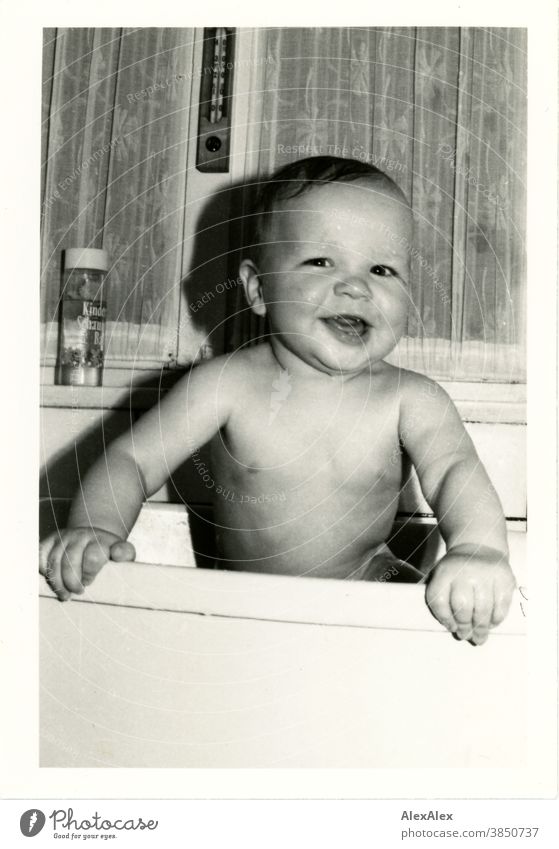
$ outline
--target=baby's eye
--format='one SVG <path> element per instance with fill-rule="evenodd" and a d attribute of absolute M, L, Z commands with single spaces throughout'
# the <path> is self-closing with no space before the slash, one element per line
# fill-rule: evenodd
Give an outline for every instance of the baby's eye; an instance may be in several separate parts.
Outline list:
<path fill-rule="evenodd" d="M 322 257 L 312 258 L 304 261 L 303 265 L 311 265 L 314 267 L 331 267 L 332 263 L 328 258 Z"/>
<path fill-rule="evenodd" d="M 396 271 L 392 268 L 388 266 L 382 265 L 374 265 L 371 269 L 371 273 L 377 276 L 397 276 Z"/>

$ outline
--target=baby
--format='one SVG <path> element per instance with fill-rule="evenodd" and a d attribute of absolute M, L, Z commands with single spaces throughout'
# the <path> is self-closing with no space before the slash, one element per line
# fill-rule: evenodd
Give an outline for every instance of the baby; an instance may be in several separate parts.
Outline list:
<path fill-rule="evenodd" d="M 73 502 L 67 529 L 52 534 L 40 546 L 40 570 L 61 600 L 84 590 L 107 560 L 133 560 L 136 552 L 126 540 L 144 500 L 158 490 L 179 465 L 206 443 L 211 443 L 219 564 L 221 568 L 345 579 L 418 581 L 420 573 L 391 555 L 386 545 L 396 515 L 402 479 L 402 450 L 412 459 L 424 494 L 435 513 L 448 550 L 431 571 L 425 598 L 434 616 L 459 638 L 480 645 L 507 613 L 515 583 L 508 561 L 505 521 L 501 506 L 452 401 L 439 385 L 422 375 L 384 362 L 405 331 L 410 303 L 409 278 L 412 214 L 405 196 L 390 178 L 369 164 L 330 157 L 313 157 L 287 165 L 265 184 L 254 214 L 255 243 L 238 270 L 251 310 L 268 321 L 265 341 L 196 366 L 126 434 L 116 439 L 87 474 Z"/>

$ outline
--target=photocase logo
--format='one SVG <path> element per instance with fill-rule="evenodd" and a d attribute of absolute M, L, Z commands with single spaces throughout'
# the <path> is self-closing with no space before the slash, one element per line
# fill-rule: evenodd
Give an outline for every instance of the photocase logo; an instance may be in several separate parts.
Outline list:
<path fill-rule="evenodd" d="M 20 829 L 23 835 L 29 837 L 34 837 L 41 831 L 45 824 L 46 818 L 44 813 L 38 809 L 30 809 L 23 813 L 20 819 Z"/>
<path fill-rule="evenodd" d="M 141 817 L 124 819 L 118 818 L 113 821 L 104 817 L 96 811 L 90 818 L 80 819 L 75 819 L 73 807 L 66 809 L 55 809 L 48 816 L 52 821 L 54 837 L 63 838 L 70 838 L 70 831 L 73 839 L 82 837 L 81 831 L 109 832 L 154 830 L 158 827 L 159 821 L 151 819 L 145 820 Z M 24 836 L 32 837 L 40 833 L 46 823 L 46 815 L 40 810 L 33 807 L 20 816 L 20 831 Z M 107 839 L 107 834 L 86 834 L 84 838 L 100 837 Z"/>

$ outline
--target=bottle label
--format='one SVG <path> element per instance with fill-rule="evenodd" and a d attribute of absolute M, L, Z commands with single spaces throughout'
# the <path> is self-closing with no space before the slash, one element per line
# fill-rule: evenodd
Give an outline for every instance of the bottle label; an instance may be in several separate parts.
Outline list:
<path fill-rule="evenodd" d="M 81 366 L 101 368 L 103 366 L 106 301 L 85 300 L 65 298 L 62 305 L 62 328 L 60 361 L 61 365 L 77 367 Z"/>

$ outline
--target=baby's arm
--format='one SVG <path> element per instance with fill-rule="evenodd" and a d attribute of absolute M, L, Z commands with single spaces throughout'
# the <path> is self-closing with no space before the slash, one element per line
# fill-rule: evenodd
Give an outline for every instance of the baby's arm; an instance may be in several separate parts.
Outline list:
<path fill-rule="evenodd" d="M 515 583 L 509 564 L 505 520 L 500 502 L 452 401 L 439 385 L 418 374 L 403 372 L 400 415 L 400 438 L 416 469 L 423 492 L 434 511 L 447 548 L 446 555 L 437 563 L 427 587 L 426 600 L 433 614 L 460 639 L 468 639 L 476 645 L 485 642 L 490 628 L 503 620 L 509 608 Z"/>
<path fill-rule="evenodd" d="M 137 518 L 144 500 L 157 491 L 184 460 L 205 443 L 225 424 L 229 415 L 235 389 L 233 379 L 221 379 L 225 363 L 222 357 L 193 368 L 158 404 L 144 415 L 131 430 L 114 441 L 83 478 L 72 503 L 67 529 L 54 532 L 42 542 L 40 548 L 40 570 L 59 597 L 64 600 L 73 592 L 80 593 L 94 578 L 107 560 L 134 560 L 134 547 L 125 541 Z"/>

